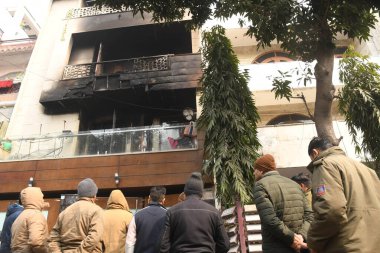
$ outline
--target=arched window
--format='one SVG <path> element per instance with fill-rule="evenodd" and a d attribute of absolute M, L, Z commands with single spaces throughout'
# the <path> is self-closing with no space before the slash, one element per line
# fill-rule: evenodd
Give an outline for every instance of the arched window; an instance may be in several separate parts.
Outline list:
<path fill-rule="evenodd" d="M 269 121 L 266 125 L 275 125 L 286 124 L 305 123 L 311 123 L 312 121 L 309 117 L 302 114 L 295 113 L 293 114 L 286 114 L 277 116 Z"/>
<path fill-rule="evenodd" d="M 296 60 L 296 58 L 289 54 L 289 53 L 281 51 L 270 51 L 258 56 L 252 63 L 266 63 L 283 62 L 287 62 Z"/>
<path fill-rule="evenodd" d="M 267 63 L 284 62 L 288 62 L 297 60 L 297 58 L 290 54 L 286 52 L 282 51 L 270 51 L 262 54 L 256 57 L 254 61 L 252 62 L 253 64 L 258 63 Z M 348 47 L 346 46 L 337 46 L 334 50 L 334 54 L 335 58 L 341 58 Z"/>
<path fill-rule="evenodd" d="M 342 58 L 344 53 L 345 53 L 348 48 L 347 46 L 339 46 L 335 48 L 334 51 L 334 57 L 337 58 Z"/>

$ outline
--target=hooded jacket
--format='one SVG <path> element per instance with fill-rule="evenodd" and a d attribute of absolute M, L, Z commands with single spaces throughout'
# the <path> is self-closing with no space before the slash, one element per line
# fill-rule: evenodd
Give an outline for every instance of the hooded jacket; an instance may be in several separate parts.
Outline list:
<path fill-rule="evenodd" d="M 0 253 L 10 253 L 11 251 L 11 228 L 14 222 L 19 215 L 24 209 L 23 206 L 20 205 L 16 203 L 9 205 L 6 215 L 3 227 L 1 232 L 0 241 L 1 239 Z"/>
<path fill-rule="evenodd" d="M 291 180 L 282 176 L 276 171 L 271 171 L 264 174 L 262 178 L 255 183 L 254 192 L 254 199 L 261 221 L 263 246 L 263 252 L 268 253 L 290 253 L 295 252 L 291 247 L 293 242 L 295 233 L 300 234 L 307 240 L 307 232 L 313 219 L 313 215 L 309 204 L 304 193 L 298 184 Z"/>
<path fill-rule="evenodd" d="M 58 253 L 62 252 L 67 253 L 72 253 L 76 252 L 87 253 L 102 252 L 103 244 L 102 246 L 103 226 L 103 210 L 93 202 L 91 198 L 81 197 L 78 201 L 66 208 L 64 211 L 59 214 L 58 219 L 51 232 L 49 240 L 49 250 L 53 253 Z"/>
<path fill-rule="evenodd" d="M 47 245 L 48 232 L 46 220 L 42 213 L 42 210 L 45 204 L 41 190 L 37 187 L 28 187 L 21 191 L 20 196 L 24 209 L 14 222 L 11 229 L 12 233 L 11 248 L 13 253 L 43 253 L 48 252 Z"/>
<path fill-rule="evenodd" d="M 131 221 L 133 216 L 131 212 L 129 211 L 129 207 L 124 195 L 120 190 L 113 190 L 110 195 L 108 200 L 106 209 L 104 213 L 104 227 L 103 240 L 105 247 L 105 253 L 125 253 L 126 237 L 129 225 Z"/>
<path fill-rule="evenodd" d="M 322 253 L 345 253 L 349 252 L 372 253 L 379 251 L 380 241 L 380 236 L 378 230 L 380 226 L 380 182 L 375 172 L 364 165 L 347 157 L 343 151 L 338 147 L 332 147 L 322 152 L 307 166 L 312 174 L 313 203 L 314 217 L 314 221 L 311 225 L 308 235 L 308 244 L 310 248 Z"/>

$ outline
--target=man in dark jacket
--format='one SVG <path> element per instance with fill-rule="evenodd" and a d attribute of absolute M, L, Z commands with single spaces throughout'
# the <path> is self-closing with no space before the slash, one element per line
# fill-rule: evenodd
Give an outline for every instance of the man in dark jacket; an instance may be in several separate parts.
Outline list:
<path fill-rule="evenodd" d="M 329 141 L 315 136 L 311 141 L 308 149 L 308 153 L 312 161 L 307 168 L 312 172 L 313 206 L 315 217 L 308 233 L 308 244 L 312 251 L 320 253 L 344 253 L 353 252 L 368 253 L 379 252 L 380 240 L 380 235 L 378 231 L 380 224 L 380 182 L 375 172 L 361 163 L 348 158 L 340 148 L 332 145 Z"/>
<path fill-rule="evenodd" d="M 160 239 L 165 220 L 166 214 L 166 208 L 163 206 L 165 201 L 166 188 L 158 186 L 151 188 L 149 198 L 149 205 L 143 209 L 136 213 L 129 225 L 126 242 L 126 253 L 155 253 L 159 252 Z"/>
<path fill-rule="evenodd" d="M 0 249 L 0 253 L 10 253 L 11 251 L 11 229 L 12 225 L 21 212 L 25 209 L 18 203 L 14 203 L 9 205 L 7 211 L 5 220 L 3 226 L 0 238 L 1 244 Z"/>
<path fill-rule="evenodd" d="M 177 204 L 168 210 L 165 225 L 161 248 L 161 253 L 185 253 L 190 252 L 215 253 L 223 253 L 228 252 L 230 246 L 228 237 L 219 212 L 216 208 L 201 200 L 203 192 L 203 182 L 200 173 L 194 172 L 186 183 L 184 190 L 186 197 L 184 201 Z"/>
<path fill-rule="evenodd" d="M 254 201 L 260 216 L 262 229 L 263 253 L 294 253 L 307 246 L 303 241 L 307 239 L 307 233 L 313 218 L 312 212 L 308 202 L 303 192 L 298 184 L 291 180 L 280 175 L 276 170 L 275 162 L 273 156 L 268 154 L 257 159 L 254 165 L 254 172 L 256 181 L 254 189 Z"/>

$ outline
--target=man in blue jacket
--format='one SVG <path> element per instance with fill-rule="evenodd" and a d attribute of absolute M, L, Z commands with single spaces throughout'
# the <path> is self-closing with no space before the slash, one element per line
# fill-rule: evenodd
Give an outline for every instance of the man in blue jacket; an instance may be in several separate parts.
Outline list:
<path fill-rule="evenodd" d="M 11 251 L 10 244 L 11 246 L 11 229 L 12 225 L 16 219 L 23 210 L 24 209 L 21 205 L 17 203 L 14 203 L 9 205 L 7 211 L 5 220 L 3 226 L 0 238 L 1 244 L 0 249 L 0 253 L 10 253 Z"/>
<path fill-rule="evenodd" d="M 166 214 L 166 208 L 163 206 L 165 201 L 166 188 L 158 186 L 151 188 L 149 198 L 149 205 L 143 209 L 136 213 L 129 225 L 126 242 L 126 253 L 157 253 L 159 250 L 160 241 L 160 237 L 165 220 Z"/>

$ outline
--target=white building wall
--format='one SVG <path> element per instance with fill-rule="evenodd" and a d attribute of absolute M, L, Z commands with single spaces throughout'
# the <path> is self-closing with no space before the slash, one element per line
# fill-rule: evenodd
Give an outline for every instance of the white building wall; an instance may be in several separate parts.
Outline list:
<path fill-rule="evenodd" d="M 294 125 L 286 125 L 266 126 L 258 129 L 258 137 L 262 146 L 261 152 L 264 154 L 271 154 L 275 157 L 276 163 L 278 168 L 295 167 L 299 167 L 306 166 L 311 162 L 307 152 L 309 143 L 312 138 L 317 135 L 315 127 L 315 124 L 296 124 Z M 340 147 L 350 157 L 357 160 L 363 160 L 365 159 L 363 154 L 356 154 L 352 139 L 348 131 L 348 129 L 344 121 L 333 121 L 334 130 L 338 138 L 339 137 L 344 137 L 340 143 Z"/>
<path fill-rule="evenodd" d="M 78 131 L 79 127 L 78 113 L 59 115 L 48 115 L 44 113 L 44 108 L 39 102 L 40 96 L 43 89 L 48 89 L 61 78 L 63 69 L 68 61 L 68 54 L 71 46 L 69 36 L 65 36 L 66 29 L 64 20 L 69 9 L 77 7 L 78 0 L 61 0 L 59 1 L 54 1 L 51 7 L 51 11 L 46 23 L 40 33 L 30 60 L 18 97 L 7 133 L 7 137 L 11 138 L 16 137 L 55 132 L 61 132 L 64 128 L 74 131 Z"/>

